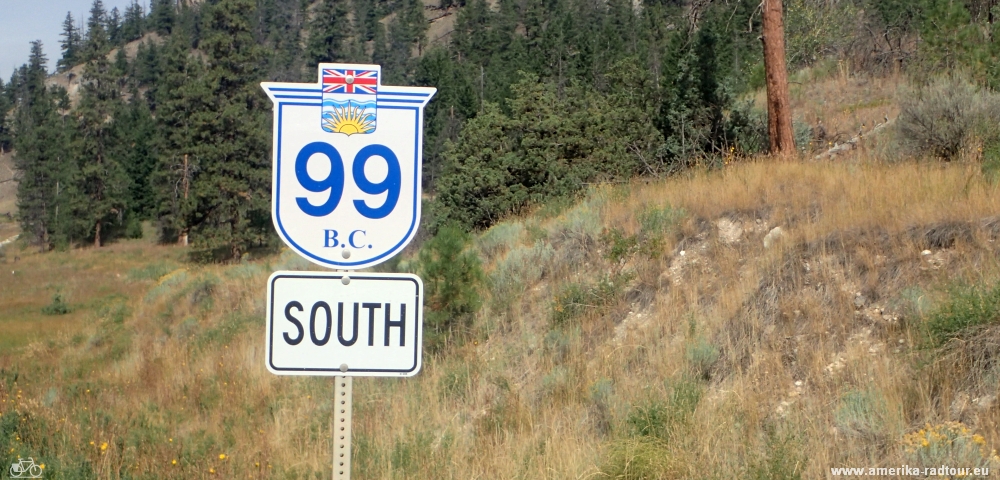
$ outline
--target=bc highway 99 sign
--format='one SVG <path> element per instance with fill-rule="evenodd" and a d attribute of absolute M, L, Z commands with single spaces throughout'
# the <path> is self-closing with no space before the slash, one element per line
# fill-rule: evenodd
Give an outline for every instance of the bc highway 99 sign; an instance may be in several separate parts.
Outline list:
<path fill-rule="evenodd" d="M 360 269 L 383 262 L 402 250 L 415 235 L 420 217 L 423 109 L 437 89 L 426 87 L 381 86 L 381 69 L 379 65 L 319 64 L 319 82 L 312 84 L 264 82 L 262 86 L 274 104 L 272 217 L 277 231 L 285 243 L 299 254 L 317 264 L 336 269 Z"/>
<path fill-rule="evenodd" d="M 355 274 L 324 272 L 300 272 L 278 271 L 269 277 L 267 295 L 267 367 L 272 373 L 280 375 L 347 376 L 380 376 L 407 377 L 416 375 L 421 367 L 422 339 L 422 283 L 418 277 L 408 274 Z"/>

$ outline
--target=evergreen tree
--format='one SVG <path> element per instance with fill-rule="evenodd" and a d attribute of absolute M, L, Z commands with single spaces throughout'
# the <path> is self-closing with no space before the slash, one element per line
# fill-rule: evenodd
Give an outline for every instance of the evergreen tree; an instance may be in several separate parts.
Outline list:
<path fill-rule="evenodd" d="M 307 16 L 303 2 L 296 0 L 261 0 L 258 7 L 260 11 L 257 37 L 272 54 L 268 56 L 268 65 L 266 69 L 266 77 L 272 80 L 294 82 L 302 80 L 302 50 L 300 46 L 300 40 L 303 33 L 303 19 Z"/>
<path fill-rule="evenodd" d="M 195 136 L 190 155 L 198 171 L 191 181 L 191 196 L 197 207 L 191 219 L 191 236 L 200 258 L 238 260 L 250 247 L 273 242 L 270 214 L 270 193 L 271 165 L 266 124 L 270 105 L 259 86 L 263 52 L 253 39 L 250 19 L 254 18 L 256 5 L 250 0 L 222 0 L 213 6 L 206 5 L 204 35 L 199 45 L 207 60 L 207 70 L 200 80 L 206 87 L 206 103 L 189 111 Z"/>
<path fill-rule="evenodd" d="M 143 7 L 137 0 L 133 0 L 133 2 L 127 7 L 125 11 L 121 29 L 121 37 L 123 42 L 129 42 L 140 39 L 145 32 L 145 13 Z"/>
<path fill-rule="evenodd" d="M 12 93 L 13 85 L 5 85 L 2 79 L 0 79 L 0 154 L 5 153 L 11 149 L 11 144 L 13 140 L 11 129 L 13 109 Z"/>
<path fill-rule="evenodd" d="M 200 173 L 201 169 L 193 149 L 201 116 L 191 114 L 210 110 L 209 85 L 201 79 L 204 74 L 204 67 L 197 58 L 189 56 L 188 39 L 179 33 L 171 36 L 162 51 L 161 73 L 154 94 L 153 102 L 156 106 L 155 126 L 159 134 L 156 138 L 156 165 L 150 180 L 155 196 L 155 205 L 153 213 L 157 216 L 161 241 L 168 242 L 186 239 L 195 215 L 196 206 L 195 197 L 191 195 L 191 184 L 194 176 Z"/>
<path fill-rule="evenodd" d="M 351 24 L 348 14 L 349 10 L 348 0 L 323 0 L 317 8 L 308 26 L 308 41 L 306 49 L 306 57 L 308 61 L 308 66 L 315 68 L 318 63 L 327 62 L 347 62 L 350 53 L 348 49 L 349 40 L 352 34 Z"/>
<path fill-rule="evenodd" d="M 63 31 L 60 36 L 64 38 L 60 41 L 62 53 L 62 57 L 57 63 L 59 70 L 65 70 L 73 66 L 78 63 L 83 40 L 70 11 L 67 15 L 63 23 Z"/>
<path fill-rule="evenodd" d="M 77 216 L 86 232 L 87 237 L 93 238 L 94 247 L 100 247 L 105 240 L 114 236 L 124 228 L 124 220 L 129 202 L 129 178 L 123 165 L 119 149 L 121 142 L 118 134 L 121 112 L 124 106 L 122 99 L 122 80 L 120 74 L 104 55 L 96 55 L 88 62 L 82 81 L 82 93 L 79 106 L 76 110 L 77 126 L 80 136 L 75 147 L 78 157 L 80 176 L 79 190 L 86 200 L 85 207 Z M 90 50 L 95 52 L 103 50 L 97 37 L 89 38 Z"/>
<path fill-rule="evenodd" d="M 110 43 L 115 46 L 123 45 L 124 43 L 122 36 L 122 17 L 117 7 L 114 7 L 107 16 L 106 28 L 109 40 Z"/>
<path fill-rule="evenodd" d="M 163 35 L 170 34 L 175 24 L 176 16 L 176 4 L 175 0 L 152 0 L 151 11 L 148 19 L 149 29 Z"/>
<path fill-rule="evenodd" d="M 121 115 L 121 120 L 116 123 L 119 130 L 116 135 L 121 141 L 118 155 L 130 180 L 128 197 L 131 202 L 127 213 L 132 213 L 131 220 L 152 218 L 155 210 L 155 196 L 152 186 L 151 179 L 156 163 L 156 146 L 158 142 L 159 132 L 146 102 L 141 100 L 134 92 L 132 96 L 133 99 Z"/>
<path fill-rule="evenodd" d="M 73 184 L 73 164 L 68 143 L 72 129 L 66 126 L 57 108 L 57 101 L 65 98 L 65 91 L 60 95 L 54 95 L 47 90 L 44 84 L 47 60 L 43 52 L 41 41 L 34 41 L 32 45 L 29 63 L 20 69 L 14 128 L 17 134 L 12 143 L 15 149 L 14 164 L 19 174 L 17 201 L 19 222 L 24 233 L 43 250 L 47 250 L 59 237 L 66 238 L 66 231 L 60 225 L 65 218 L 71 218 L 72 212 L 67 210 L 69 196 L 67 191 Z"/>
<path fill-rule="evenodd" d="M 96 57 L 105 54 L 110 47 L 106 27 L 105 29 L 107 15 L 102 0 L 94 0 L 87 23 L 87 35 L 83 60 L 89 61 Z"/>

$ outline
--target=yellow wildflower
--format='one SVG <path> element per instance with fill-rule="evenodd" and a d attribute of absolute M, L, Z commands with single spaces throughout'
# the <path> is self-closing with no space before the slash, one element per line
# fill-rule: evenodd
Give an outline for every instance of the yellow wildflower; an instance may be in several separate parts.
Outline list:
<path fill-rule="evenodd" d="M 176 465 L 177 464 L 177 460 L 175 459 L 173 459 L 171 463 L 172 465 Z"/>
<path fill-rule="evenodd" d="M 101 451 L 103 451 L 107 450 L 108 446 L 108 443 L 103 441 L 100 447 Z"/>
<path fill-rule="evenodd" d="M 223 460 L 227 457 L 226 456 L 224 453 L 220 453 L 219 455 L 219 459 L 222 460 Z"/>

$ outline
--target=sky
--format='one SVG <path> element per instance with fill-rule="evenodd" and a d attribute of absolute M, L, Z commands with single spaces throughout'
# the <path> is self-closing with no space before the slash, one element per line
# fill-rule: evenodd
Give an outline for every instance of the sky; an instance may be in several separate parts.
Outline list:
<path fill-rule="evenodd" d="M 48 60 L 47 64 L 50 72 L 54 71 L 56 63 L 61 56 L 60 43 L 63 23 L 67 12 L 71 12 L 78 25 L 86 21 L 93 0 L 0 0 L 0 79 L 7 83 L 15 69 L 28 61 L 31 41 L 41 39 L 43 44 L 43 50 Z M 121 13 L 133 0 L 102 0 L 107 12 L 116 6 Z M 149 12 L 148 0 L 139 0 Z"/>

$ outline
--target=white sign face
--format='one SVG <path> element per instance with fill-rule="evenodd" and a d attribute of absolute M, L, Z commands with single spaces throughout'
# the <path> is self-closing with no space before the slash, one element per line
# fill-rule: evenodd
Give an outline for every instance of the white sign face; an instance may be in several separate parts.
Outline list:
<path fill-rule="evenodd" d="M 272 217 L 277 232 L 286 244 L 308 260 L 326 267 L 340 269 L 360 269 L 381 263 L 402 250 L 415 235 L 420 218 L 421 204 L 422 133 L 423 110 L 436 88 L 384 86 L 380 84 L 381 73 L 379 65 L 319 64 L 319 82 L 312 84 L 266 82 L 261 84 L 274 103 Z"/>
<path fill-rule="evenodd" d="M 267 304 L 267 369 L 278 375 L 410 377 L 418 374 L 422 360 L 422 283 L 418 276 L 407 274 L 361 274 L 280 271 L 272 274 L 268 281 Z"/>

